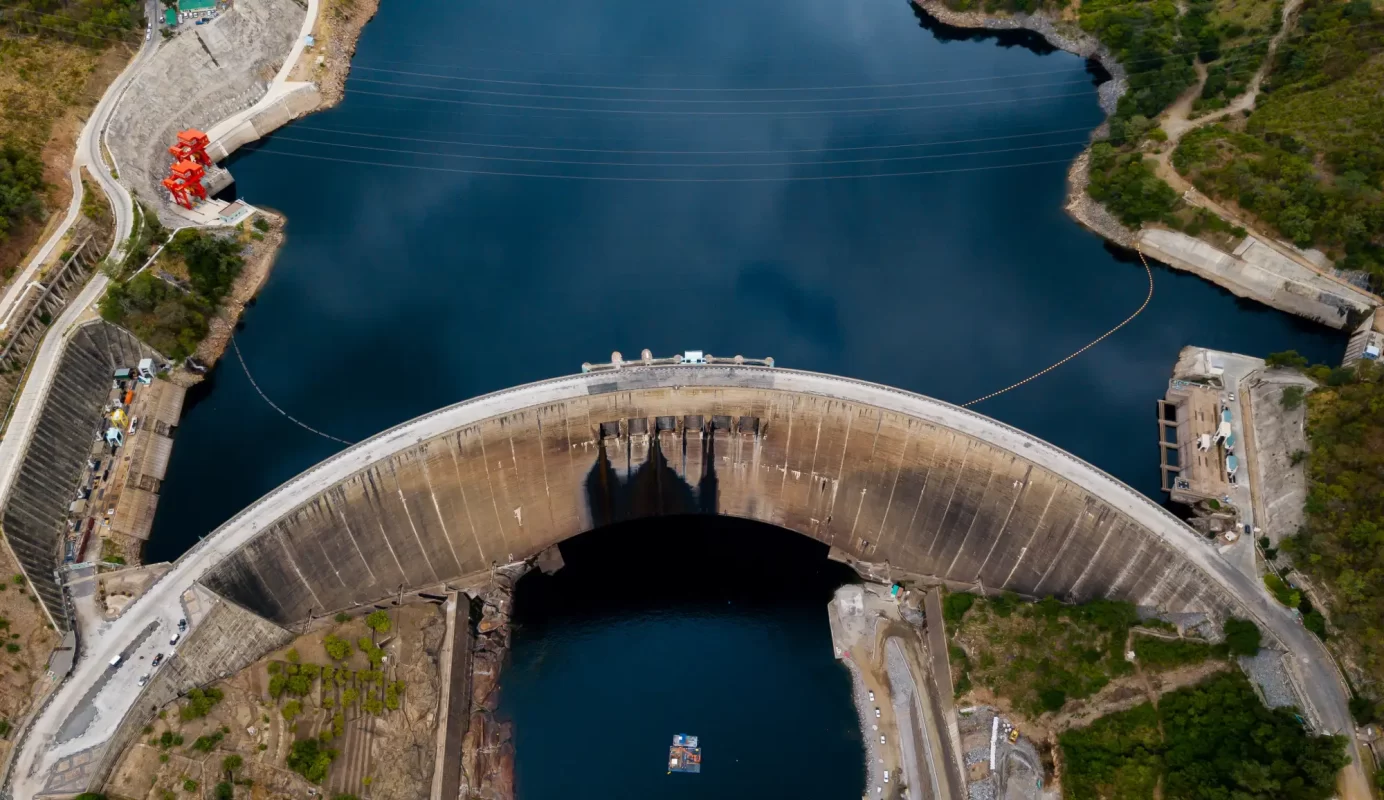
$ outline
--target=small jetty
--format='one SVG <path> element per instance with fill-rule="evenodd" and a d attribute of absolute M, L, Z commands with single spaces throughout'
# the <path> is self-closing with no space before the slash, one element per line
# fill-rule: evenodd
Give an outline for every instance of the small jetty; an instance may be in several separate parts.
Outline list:
<path fill-rule="evenodd" d="M 668 770 L 669 774 L 676 772 L 683 773 L 699 773 L 701 765 L 701 754 L 698 737 L 693 735 L 678 734 L 673 737 L 673 743 L 669 750 Z"/>

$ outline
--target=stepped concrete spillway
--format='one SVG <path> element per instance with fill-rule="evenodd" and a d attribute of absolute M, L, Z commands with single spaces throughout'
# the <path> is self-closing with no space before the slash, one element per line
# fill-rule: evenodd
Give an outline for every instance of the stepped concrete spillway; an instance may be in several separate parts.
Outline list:
<path fill-rule="evenodd" d="M 100 320 L 83 324 L 70 336 L 30 437 L 23 447 L 23 456 L 0 515 L 4 535 L 26 575 L 58 629 L 68 630 L 69 622 L 54 571 L 60 562 L 65 523 L 85 464 L 101 431 L 101 412 L 111 388 L 114 369 L 136 365 L 144 357 L 166 360 L 127 330 Z"/>
<path fill-rule="evenodd" d="M 144 722 L 133 668 L 107 672 L 111 658 L 151 657 L 195 596 L 205 592 L 290 630 L 342 609 L 393 602 L 403 594 L 453 591 L 500 565 L 534 556 L 572 536 L 617 521 L 675 513 L 725 514 L 759 520 L 800 532 L 863 562 L 963 586 L 1080 600 L 1106 596 L 1166 610 L 1249 616 L 1289 653 L 1306 715 L 1321 731 L 1351 733 L 1345 693 L 1322 646 L 1254 581 L 1219 556 L 1209 542 L 1156 504 L 1098 469 L 1032 436 L 965 409 L 884 386 L 820 374 L 757 366 L 688 364 L 672 366 L 636 365 L 540 382 L 476 398 L 404 423 L 341 452 L 285 483 L 206 536 L 122 614 L 83 642 L 83 659 L 27 732 L 10 776 L 19 796 L 69 792 L 81 784 L 97 789 L 106 766 L 123 740 Z M 241 664 L 273 646 L 267 641 L 236 655 Z"/>

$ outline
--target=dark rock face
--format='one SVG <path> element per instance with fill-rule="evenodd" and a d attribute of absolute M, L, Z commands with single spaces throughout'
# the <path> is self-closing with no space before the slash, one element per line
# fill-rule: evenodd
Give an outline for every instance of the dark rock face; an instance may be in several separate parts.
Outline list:
<path fill-rule="evenodd" d="M 500 676 L 510 645 L 510 616 L 512 608 L 514 584 L 528 570 L 526 564 L 497 571 L 491 584 L 473 603 L 475 622 L 471 683 L 471 704 L 468 729 L 462 740 L 462 770 L 461 787 L 463 796 L 485 800 L 514 800 L 514 749 L 511 725 L 497 720 L 494 714 L 499 704 Z"/>

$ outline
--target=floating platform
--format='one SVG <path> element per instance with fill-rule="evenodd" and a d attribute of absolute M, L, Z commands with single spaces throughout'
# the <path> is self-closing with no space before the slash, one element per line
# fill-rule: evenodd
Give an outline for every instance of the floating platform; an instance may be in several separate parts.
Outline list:
<path fill-rule="evenodd" d="M 669 749 L 668 772 L 691 773 L 699 773 L 701 764 L 701 753 L 697 736 L 682 734 L 678 734 L 673 737 L 673 744 Z"/>

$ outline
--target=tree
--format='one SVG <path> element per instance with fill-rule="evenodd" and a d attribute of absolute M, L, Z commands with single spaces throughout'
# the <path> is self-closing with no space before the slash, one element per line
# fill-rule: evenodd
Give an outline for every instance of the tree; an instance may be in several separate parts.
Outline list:
<path fill-rule="evenodd" d="M 231 773 L 234 777 L 234 772 L 240 768 L 243 764 L 243 760 L 241 756 L 237 754 L 233 754 L 223 758 L 221 767 L 224 772 Z"/>
<path fill-rule="evenodd" d="M 342 661 L 349 657 L 351 649 L 349 642 L 332 634 L 328 634 L 323 641 L 324 648 L 328 656 L 335 661 Z"/>
<path fill-rule="evenodd" d="M 1305 368 L 1308 364 L 1308 360 L 1302 356 L 1295 350 L 1288 350 L 1271 353 L 1264 359 L 1268 367 L 1277 367 L 1297 369 Z"/>
<path fill-rule="evenodd" d="M 286 762 L 288 767 L 313 783 L 321 783 L 326 777 L 331 764 L 337 754 L 336 750 L 323 747 L 317 738 L 312 737 L 295 741 Z"/>
<path fill-rule="evenodd" d="M 301 703 L 297 700 L 290 700 L 284 706 L 281 711 L 283 717 L 286 721 L 291 723 L 301 712 Z"/>
<path fill-rule="evenodd" d="M 213 687 L 206 689 L 192 689 L 187 696 L 187 703 L 180 711 L 181 720 L 187 721 L 205 717 L 215 705 L 223 699 L 224 693 L 220 689 Z"/>
<path fill-rule="evenodd" d="M 229 782 L 224 781 L 217 784 L 214 788 L 214 796 L 215 800 L 233 800 L 234 796 L 234 786 Z"/>
<path fill-rule="evenodd" d="M 1305 395 L 1305 389 L 1301 386 L 1286 386 L 1282 393 L 1281 400 L 1281 404 L 1284 409 L 1290 411 L 1295 410 L 1301 406 Z"/>
<path fill-rule="evenodd" d="M 382 610 L 378 610 L 366 616 L 366 621 L 367 625 L 378 633 L 385 634 L 391 630 L 391 622 L 387 613 Z"/>
<path fill-rule="evenodd" d="M 1224 627 L 1225 635 L 1225 643 L 1228 647 L 1231 656 L 1254 656 L 1259 652 L 1262 635 L 1260 629 L 1251 621 L 1232 617 L 1227 619 Z"/>
<path fill-rule="evenodd" d="M 5 241 L 11 228 L 25 218 L 37 219 L 42 212 L 41 197 L 45 184 L 43 180 L 43 166 L 36 151 L 31 148 L 25 148 L 16 143 L 7 143 L 0 147 L 0 243 Z"/>

